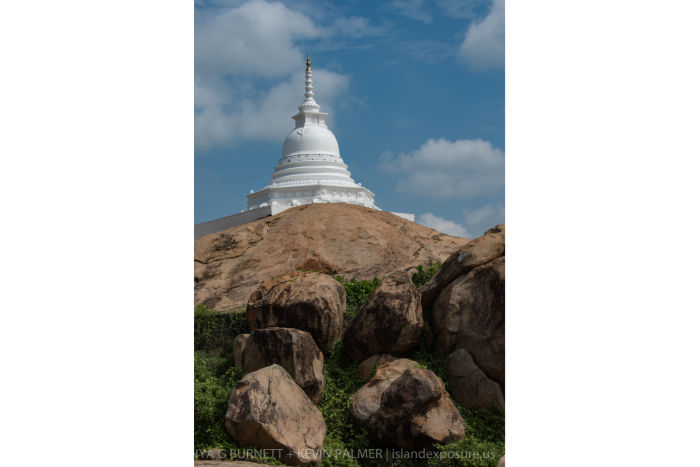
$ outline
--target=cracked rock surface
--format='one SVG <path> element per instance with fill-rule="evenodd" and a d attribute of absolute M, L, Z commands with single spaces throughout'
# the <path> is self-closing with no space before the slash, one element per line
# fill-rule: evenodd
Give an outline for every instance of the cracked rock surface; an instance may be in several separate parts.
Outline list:
<path fill-rule="evenodd" d="M 379 365 L 375 375 L 352 398 L 351 414 L 357 423 L 367 426 L 370 438 L 378 445 L 409 450 L 430 448 L 436 443 L 446 443 L 460 439 L 466 436 L 464 422 L 441 381 L 432 371 L 418 367 L 416 362 L 408 359 L 399 359 Z"/>
<path fill-rule="evenodd" d="M 226 430 L 231 437 L 242 446 L 253 446 L 261 449 L 278 450 L 272 453 L 283 462 L 289 465 L 319 463 L 322 458 L 322 447 L 326 432 L 326 425 L 320 412 L 304 392 L 298 386 L 286 370 L 276 363 L 248 374 L 237 383 L 230 397 L 224 424 Z"/>
<path fill-rule="evenodd" d="M 276 363 L 283 367 L 315 404 L 320 401 L 325 384 L 325 378 L 323 366 L 324 358 L 309 332 L 288 328 L 273 327 L 254 331 L 247 338 L 242 360 L 242 367 L 248 373 L 270 365 Z"/>
<path fill-rule="evenodd" d="M 346 304 L 346 293 L 344 287 L 331 276 L 316 272 L 297 272 L 263 281 L 250 297 L 246 311 L 249 325 L 252 330 L 274 327 L 294 328 L 309 332 L 322 352 L 327 353 L 333 344 L 341 336 Z"/>

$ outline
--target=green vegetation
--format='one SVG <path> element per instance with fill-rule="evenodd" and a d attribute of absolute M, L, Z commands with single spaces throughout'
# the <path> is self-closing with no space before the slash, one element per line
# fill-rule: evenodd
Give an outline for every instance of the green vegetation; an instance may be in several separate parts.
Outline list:
<path fill-rule="evenodd" d="M 420 367 L 426 368 L 434 372 L 445 384 L 447 390 L 450 390 L 449 384 L 447 379 L 446 358 L 441 356 L 436 353 L 429 343 L 427 332 L 423 331 L 419 345 L 406 357 L 417 362 Z M 429 321 L 424 315 L 424 320 Z"/>
<path fill-rule="evenodd" d="M 195 449 L 205 449 L 215 447 L 223 448 L 230 444 L 230 439 L 224 431 L 223 423 L 229 397 L 236 383 L 243 375 L 242 369 L 227 365 L 222 357 L 208 357 L 203 351 L 195 351 L 194 358 L 195 387 L 194 394 L 194 425 Z"/>
<path fill-rule="evenodd" d="M 323 445 L 326 452 L 333 454 L 351 450 L 355 451 L 368 447 L 369 443 L 366 429 L 354 427 L 350 414 L 351 403 L 349 398 L 362 386 L 357 369 L 358 363 L 352 360 L 344 353 L 342 339 L 338 339 L 325 359 L 324 366 L 326 382 L 322 399 L 318 405 L 327 426 L 327 435 Z M 359 466 L 357 460 L 340 454 L 327 457 L 323 461 L 323 466 Z"/>
<path fill-rule="evenodd" d="M 235 337 L 240 334 L 250 332 L 244 308 L 231 313 L 223 313 L 208 309 L 202 304 L 195 307 L 194 320 L 194 329 L 195 349 L 204 351 L 213 352 L 220 354 L 230 354 L 232 350 L 232 342 Z"/>
<path fill-rule="evenodd" d="M 437 446 L 438 451 L 444 458 L 440 460 L 434 459 L 427 463 L 431 466 L 444 465 L 478 467 L 495 467 L 498 461 L 505 453 L 505 413 L 502 408 L 495 406 L 489 409 L 471 410 L 458 406 L 461 414 L 465 421 L 466 429 L 466 435 L 464 439 L 442 446 Z"/>
<path fill-rule="evenodd" d="M 208 449 L 237 450 L 241 448 L 225 433 L 223 422 L 229 398 L 234 386 L 244 374 L 242 369 L 234 367 L 232 356 L 232 341 L 238 334 L 250 332 L 243 309 L 232 313 L 219 313 L 199 305 L 195 310 L 195 352 L 194 356 L 195 396 L 194 412 L 195 426 L 195 454 Z M 324 368 L 326 381 L 323 397 L 317 406 L 323 415 L 327 428 L 322 466 L 358 467 L 362 465 L 409 465 L 402 459 L 392 459 L 386 454 L 380 459 L 357 459 L 342 454 L 346 452 L 357 454 L 359 450 L 376 448 L 370 443 L 366 428 L 353 425 L 350 414 L 350 398 L 362 385 L 357 370 L 358 362 L 352 360 L 344 353 L 342 340 L 338 340 L 325 358 Z M 452 466 L 494 467 L 505 451 L 505 413 L 500 407 L 482 410 L 470 410 L 458 407 L 466 425 L 466 437 L 459 441 L 435 448 L 437 454 L 442 455 L 441 459 L 413 460 L 410 465 L 421 466 L 447 465 Z M 336 278 L 345 288 L 348 314 L 353 317 L 364 305 L 379 282 L 377 278 L 370 281 L 345 280 L 340 276 Z M 434 352 L 429 334 L 423 333 L 419 346 L 406 357 L 417 361 L 421 367 L 430 369 L 447 384 L 445 359 Z M 417 287 L 423 286 L 441 266 L 437 263 L 427 267 L 419 266 L 411 278 Z M 270 458 L 254 457 L 245 460 L 273 464 L 281 463 Z M 424 321 L 431 322 L 431 309 L 424 311 Z"/>
<path fill-rule="evenodd" d="M 417 271 L 412 274 L 412 280 L 416 287 L 419 288 L 429 281 L 437 272 L 440 268 L 442 264 L 439 261 L 425 268 L 423 265 L 419 265 L 416 267 Z"/>
<path fill-rule="evenodd" d="M 336 275 L 335 279 L 339 281 L 344 287 L 346 291 L 346 314 L 350 317 L 354 317 L 367 302 L 380 280 L 376 277 L 372 280 L 368 280 L 358 281 L 354 279 L 346 280 L 341 275 Z"/>

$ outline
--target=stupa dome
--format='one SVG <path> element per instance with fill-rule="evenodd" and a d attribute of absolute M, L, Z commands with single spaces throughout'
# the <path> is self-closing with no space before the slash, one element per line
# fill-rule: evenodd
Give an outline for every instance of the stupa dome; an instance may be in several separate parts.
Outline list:
<path fill-rule="evenodd" d="M 327 154 L 336 156 L 340 156 L 338 143 L 334 135 L 328 128 L 317 125 L 310 125 L 299 127 L 292 130 L 283 143 L 282 156 L 287 156 L 295 154 Z"/>

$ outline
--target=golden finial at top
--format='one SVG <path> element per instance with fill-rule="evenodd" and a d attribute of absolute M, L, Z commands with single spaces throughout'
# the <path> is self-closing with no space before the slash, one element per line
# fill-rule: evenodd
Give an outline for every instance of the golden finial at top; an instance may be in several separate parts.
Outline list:
<path fill-rule="evenodd" d="M 306 70 L 307 71 L 311 71 L 311 64 L 310 59 L 308 54 L 307 53 Z"/>

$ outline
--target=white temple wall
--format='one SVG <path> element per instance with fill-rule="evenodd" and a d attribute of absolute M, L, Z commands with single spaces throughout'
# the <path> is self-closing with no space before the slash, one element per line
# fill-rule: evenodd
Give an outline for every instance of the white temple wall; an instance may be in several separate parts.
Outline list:
<path fill-rule="evenodd" d="M 217 232 L 262 218 L 268 216 L 276 214 L 283 210 L 275 211 L 271 206 L 267 206 L 256 209 L 242 212 L 229 216 L 194 225 L 194 237 L 197 238 L 209 234 Z"/>

